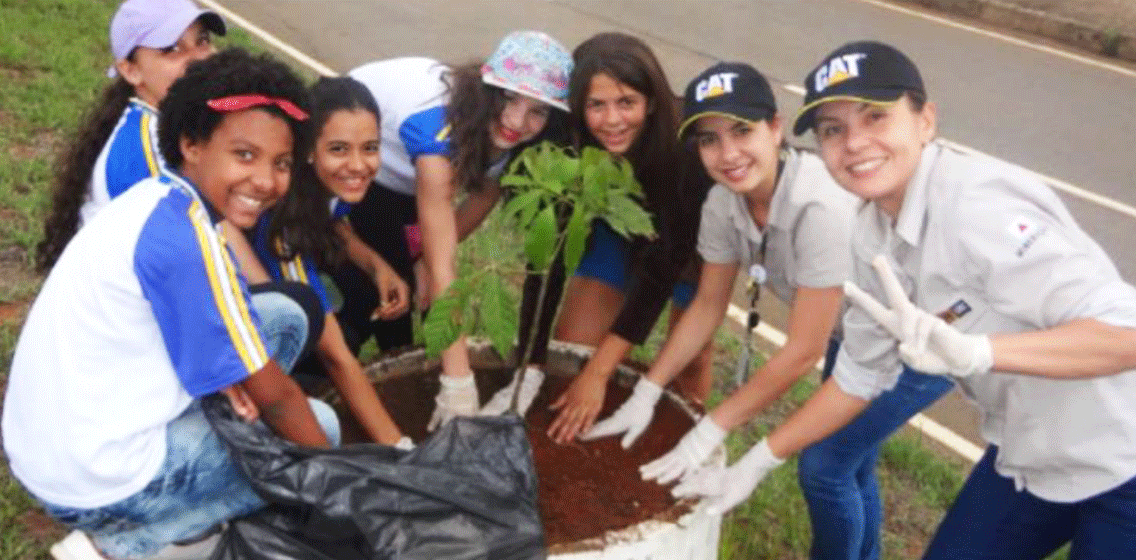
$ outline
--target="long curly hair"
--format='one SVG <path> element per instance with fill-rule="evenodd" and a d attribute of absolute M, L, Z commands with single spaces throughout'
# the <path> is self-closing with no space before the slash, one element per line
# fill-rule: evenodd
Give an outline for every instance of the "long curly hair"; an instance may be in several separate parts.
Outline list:
<path fill-rule="evenodd" d="M 184 75 L 173 83 L 159 106 L 158 140 L 162 154 L 170 169 L 179 171 L 185 160 L 179 144 L 183 138 L 193 142 L 207 142 L 226 115 L 207 106 L 209 100 L 235 95 L 260 94 L 270 97 L 286 99 L 305 112 L 310 113 L 310 97 L 304 84 L 289 67 L 268 54 L 252 55 L 240 48 L 229 48 L 205 59 L 189 64 Z M 293 162 L 301 159 L 303 138 L 306 132 L 306 122 L 296 121 L 275 105 L 257 107 L 278 117 L 288 124 L 293 138 Z"/>
<path fill-rule="evenodd" d="M 42 273 L 49 272 L 67 244 L 79 228 L 80 210 L 85 201 L 95 163 L 135 92 L 133 86 L 120 76 L 103 90 L 97 101 L 93 104 L 84 117 L 72 142 L 60 155 L 55 164 L 55 178 L 50 209 L 44 223 L 43 238 L 36 247 L 35 266 Z"/>
<path fill-rule="evenodd" d="M 598 34 L 581 43 L 573 52 L 575 67 L 571 77 L 569 100 L 574 141 L 578 145 L 602 146 L 588 128 L 585 119 L 585 106 L 592 78 L 598 74 L 604 74 L 632 88 L 647 98 L 648 112 L 642 131 L 625 155 L 644 189 L 649 210 L 656 213 L 672 193 L 675 162 L 680 161 L 682 148 L 676 138 L 680 112 L 678 99 L 671 89 L 661 65 L 649 47 L 639 39 L 623 33 L 607 32 Z"/>
<path fill-rule="evenodd" d="M 468 192 L 476 192 L 482 188 L 486 171 L 492 163 L 492 141 L 490 137 L 491 126 L 498 120 L 505 105 L 504 89 L 483 83 L 481 72 L 482 62 L 472 62 L 454 67 L 444 75 L 450 94 L 445 123 L 450 127 L 451 149 L 450 160 L 453 167 L 456 188 Z M 550 106 L 548 122 L 538 135 L 512 149 L 512 156 L 516 156 L 527 147 L 546 139 L 561 143 L 567 140 L 567 116 L 565 112 Z"/>
<path fill-rule="evenodd" d="M 329 202 L 334 195 L 318 178 L 314 164 L 308 160 L 315 153 L 316 143 L 324 127 L 333 114 L 339 111 L 365 111 L 373 115 L 377 129 L 381 124 L 380 110 L 368 89 L 361 83 L 349 76 L 330 78 L 321 78 L 311 87 L 312 107 L 307 133 L 302 142 L 302 153 L 307 155 L 294 164 L 291 185 L 287 193 L 277 204 L 273 211 L 268 230 L 269 239 L 283 241 L 270 243 L 270 251 L 279 259 L 291 259 L 298 255 L 311 256 L 320 267 L 334 267 L 342 262 L 344 254 L 344 242 L 335 232 Z"/>

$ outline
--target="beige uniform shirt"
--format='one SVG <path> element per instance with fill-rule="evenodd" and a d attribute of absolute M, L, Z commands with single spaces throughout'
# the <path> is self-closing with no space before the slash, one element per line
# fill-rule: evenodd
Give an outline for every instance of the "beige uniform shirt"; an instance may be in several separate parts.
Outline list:
<path fill-rule="evenodd" d="M 887 299 L 869 261 L 878 253 L 886 255 L 915 305 L 939 315 L 966 333 L 1022 332 L 1050 328 L 1078 318 L 1093 318 L 1116 326 L 1136 327 L 1136 289 L 1122 280 L 1108 256 L 1079 227 L 1052 190 L 1022 170 L 984 157 L 965 155 L 936 142 L 927 147 L 895 224 L 871 202 L 860 210 L 853 240 L 853 280 L 882 302 Z M 984 410 L 982 437 L 999 447 L 996 470 L 1033 494 L 1049 501 L 1074 502 L 1113 488 L 1136 476 L 1136 370 L 1089 380 L 1056 380 L 997 372 L 957 380 L 961 388 Z M 844 314 L 844 341 L 833 373 L 845 393 L 869 399 L 895 386 L 901 367 L 896 341 L 855 305 Z"/>
<path fill-rule="evenodd" d="M 783 301 L 791 303 L 798 286 L 819 288 L 840 286 L 849 274 L 851 230 L 859 200 L 835 183 L 819 158 L 811 153 L 790 148 L 771 203 L 766 231 L 761 231 L 754 221 L 743 196 L 720 184 L 712 187 L 702 208 L 697 250 L 706 262 L 721 264 L 740 264 L 740 271 L 747 272 L 751 265 L 760 262 L 760 248 L 763 235 L 769 235 L 764 262 L 767 273 L 766 285 Z"/>

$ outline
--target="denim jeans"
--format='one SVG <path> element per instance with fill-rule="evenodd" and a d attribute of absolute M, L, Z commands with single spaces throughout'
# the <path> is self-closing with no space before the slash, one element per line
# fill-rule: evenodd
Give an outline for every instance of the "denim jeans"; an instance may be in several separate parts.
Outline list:
<path fill-rule="evenodd" d="M 993 466 L 999 449 L 995 446 L 989 446 L 941 523 L 924 556 L 924 560 L 1041 560 L 1067 542 L 1072 542 L 1069 560 L 1104 560 L 1136 558 L 1136 477 L 1116 488 L 1079 502 L 1069 503 L 1048 502 L 1025 491 L 1017 491 L 1012 480 L 997 474 Z"/>
<path fill-rule="evenodd" d="M 260 331 L 269 354 L 285 372 L 291 372 L 305 347 L 309 331 L 307 315 L 299 304 L 291 298 L 277 291 L 267 291 L 251 294 L 251 305 L 260 319 L 261 329 Z"/>
<path fill-rule="evenodd" d="M 254 492 L 224 443 L 205 418 L 198 401 L 194 401 L 181 415 L 166 426 L 167 447 L 165 461 L 154 479 L 142 490 L 116 503 L 93 509 L 70 508 L 44 502 L 46 512 L 63 524 L 90 534 L 97 548 L 112 558 L 132 559 L 151 556 L 168 544 L 201 536 L 217 524 L 259 509 L 265 504 Z M 266 349 L 287 372 L 299 356 L 307 335 L 307 320 L 299 305 L 282 294 L 267 292 L 253 296 L 252 304 L 260 318 Z M 308 399 L 318 421 L 333 447 L 340 442 L 340 428 L 335 411 L 323 401 Z"/>
<path fill-rule="evenodd" d="M 835 433 L 803 450 L 799 457 L 798 468 L 799 482 L 808 505 L 813 535 L 811 554 L 812 560 L 877 560 L 881 554 L 880 534 L 882 522 L 882 503 L 875 468 L 882 443 L 911 417 L 933 403 L 955 385 L 949 377 L 919 373 L 905 367 L 895 388 L 880 395 L 853 421 Z M 830 343 L 822 379 L 828 379 L 840 344 L 834 340 Z"/>

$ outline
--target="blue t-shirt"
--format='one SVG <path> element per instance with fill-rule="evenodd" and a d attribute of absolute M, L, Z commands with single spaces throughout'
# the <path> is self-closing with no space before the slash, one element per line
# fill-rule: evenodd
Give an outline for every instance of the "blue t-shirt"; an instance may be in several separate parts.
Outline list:
<path fill-rule="evenodd" d="M 319 298 L 325 314 L 333 311 L 332 306 L 318 269 L 310 255 L 297 255 L 287 260 L 279 258 L 275 254 L 284 252 L 279 239 L 269 240 L 269 227 L 272 217 L 272 211 L 263 213 L 250 235 L 250 242 L 258 259 L 271 278 L 279 281 L 283 280 L 301 282 L 312 287 Z M 335 198 L 331 203 L 333 216 L 342 217 L 336 216 L 337 210 L 344 216 L 351 207 Z"/>
<path fill-rule="evenodd" d="M 152 106 L 137 98 L 131 98 L 111 135 L 103 147 L 95 163 L 88 188 L 88 195 L 80 211 L 81 223 L 87 223 L 98 210 L 142 179 L 158 176 L 168 171 L 159 149 L 157 133 L 158 127 L 158 113 Z"/>

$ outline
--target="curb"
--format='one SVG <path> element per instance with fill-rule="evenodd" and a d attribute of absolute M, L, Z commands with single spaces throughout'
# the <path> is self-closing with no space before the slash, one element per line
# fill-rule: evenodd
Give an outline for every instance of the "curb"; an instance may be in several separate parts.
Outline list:
<path fill-rule="evenodd" d="M 999 0 L 892 0 L 899 3 L 912 4 L 939 11 L 970 18 L 1008 28 L 1035 34 L 1104 56 L 1136 62 L 1136 37 L 1110 29 L 1102 29 L 1063 17 L 1015 5 Z"/>

